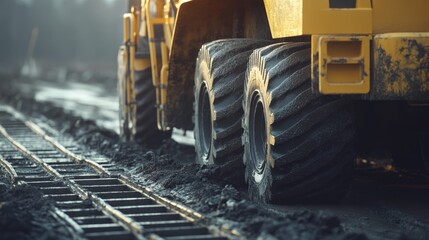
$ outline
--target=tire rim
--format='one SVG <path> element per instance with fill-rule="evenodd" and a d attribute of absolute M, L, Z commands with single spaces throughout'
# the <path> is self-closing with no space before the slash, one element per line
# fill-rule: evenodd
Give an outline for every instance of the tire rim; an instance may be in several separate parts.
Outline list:
<path fill-rule="evenodd" d="M 202 153 L 203 162 L 207 163 L 211 152 L 212 138 L 212 126 L 211 109 L 209 96 L 206 84 L 202 82 L 198 103 L 198 111 L 199 113 L 197 117 L 198 119 L 198 127 L 199 143 L 201 147 Z"/>
<path fill-rule="evenodd" d="M 255 91 L 253 94 L 251 99 L 249 119 L 249 140 L 251 156 L 251 160 L 253 165 L 254 172 L 253 173 L 254 181 L 259 183 L 262 179 L 266 163 L 267 142 L 266 121 L 264 111 L 264 107 L 261 96 L 259 91 Z"/>

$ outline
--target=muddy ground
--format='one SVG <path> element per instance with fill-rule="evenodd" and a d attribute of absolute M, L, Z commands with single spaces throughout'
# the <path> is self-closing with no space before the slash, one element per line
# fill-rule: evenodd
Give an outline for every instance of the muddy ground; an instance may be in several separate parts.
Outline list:
<path fill-rule="evenodd" d="M 50 213 L 54 211 L 54 202 L 50 199 L 45 198 L 39 190 L 33 187 L 26 185 L 21 185 L 13 186 L 4 173 L 0 169 L 0 239 L 5 240 L 32 240 L 36 239 L 47 240 L 69 240 L 73 239 L 73 235 L 67 229 L 65 224 L 59 221 Z"/>
<path fill-rule="evenodd" d="M 230 175 L 223 173 L 230 169 L 211 166 L 200 166 L 194 163 L 195 155 L 192 147 L 181 145 L 171 140 L 167 140 L 160 146 L 139 146 L 121 142 L 115 130 L 101 127 L 94 120 L 97 116 L 83 118 L 75 111 L 67 110 L 57 101 L 40 102 L 35 100 L 36 91 L 31 94 L 31 90 L 23 93 L 18 81 L 2 81 L 2 88 L 10 91 L 1 93 L 0 101 L 11 105 L 37 121 L 48 122 L 50 126 L 65 134 L 71 135 L 83 145 L 97 150 L 129 170 L 130 175 L 136 180 L 149 187 L 165 197 L 176 200 L 207 215 L 219 224 L 225 225 L 232 229 L 237 229 L 244 237 L 254 239 L 370 239 L 429 239 L 428 179 L 424 176 L 410 177 L 411 181 L 400 177 L 400 173 L 378 171 L 375 175 L 373 170 L 358 172 L 349 195 L 339 203 L 328 205 L 309 204 L 305 205 L 259 205 L 247 200 L 245 185 L 239 184 L 231 185 Z M 6 84 L 10 84 L 8 88 L 3 88 Z"/>

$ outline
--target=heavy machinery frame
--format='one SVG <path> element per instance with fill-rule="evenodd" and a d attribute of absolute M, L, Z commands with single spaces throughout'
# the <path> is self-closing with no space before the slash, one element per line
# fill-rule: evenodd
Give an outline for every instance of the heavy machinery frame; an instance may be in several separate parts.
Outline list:
<path fill-rule="evenodd" d="M 311 53 L 309 57 L 311 72 L 310 83 L 313 96 L 337 96 L 348 101 L 387 101 L 428 102 L 429 95 L 429 20 L 426 16 L 429 2 L 422 0 L 405 1 L 401 0 L 218 0 L 171 1 L 167 0 L 144 0 L 130 2 L 130 13 L 124 15 L 124 45 L 120 56 L 122 69 L 119 74 L 125 84 L 126 100 L 122 103 L 127 123 L 126 131 L 132 132 L 136 125 L 135 103 L 137 100 L 134 91 L 134 70 L 151 66 L 151 78 L 156 94 L 157 125 L 160 130 L 167 131 L 174 127 L 190 130 L 194 128 L 192 115 L 196 125 L 201 126 L 198 114 L 203 114 L 193 108 L 198 102 L 193 79 L 197 82 L 198 74 L 202 74 L 204 79 L 213 77 L 212 63 L 206 63 L 210 66 L 206 73 L 198 69 L 204 57 L 209 62 L 217 61 L 213 54 L 206 43 L 221 39 L 251 39 L 259 41 L 272 41 L 264 45 L 283 43 L 287 45 L 277 48 L 290 48 L 290 43 L 307 42 Z M 143 38 L 147 40 L 149 50 L 145 58 L 137 57 L 140 47 L 138 41 Z M 245 89 L 243 116 L 244 135 L 248 134 L 246 118 L 253 110 L 246 111 L 247 102 Z M 276 143 L 276 136 L 266 136 L 265 149 L 265 155 Z M 260 47 L 257 43 L 252 56 L 259 54 L 259 61 L 265 62 L 269 60 Z M 265 134 L 269 133 L 276 120 L 272 119 L 272 123 L 265 123 L 270 119 L 269 110 L 265 110 L 263 121 L 267 126 Z M 267 156 L 263 159 L 274 169 L 276 164 L 276 158 Z M 253 73 L 250 60 L 245 83 L 248 84 Z M 216 114 L 210 114 L 211 129 L 215 128 Z M 246 139 L 250 136 L 243 136 L 244 151 L 253 151 L 246 148 Z M 229 47 L 228 43 L 218 43 L 213 45 Z M 264 100 L 264 109 L 272 108 Z M 197 137 L 197 154 L 201 147 Z M 216 129 L 215 133 L 209 145 L 216 140 Z M 260 75 L 270 81 L 271 76 Z M 210 111 L 216 113 L 216 108 L 212 106 Z M 231 51 L 238 49 L 231 44 Z M 297 49 L 308 48 L 300 45 Z M 246 163 L 246 152 L 243 159 Z"/>

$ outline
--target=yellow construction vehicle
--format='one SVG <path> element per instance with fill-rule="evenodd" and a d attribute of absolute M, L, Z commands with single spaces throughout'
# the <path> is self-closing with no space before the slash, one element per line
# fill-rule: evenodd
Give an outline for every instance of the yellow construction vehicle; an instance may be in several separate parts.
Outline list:
<path fill-rule="evenodd" d="M 223 164 L 236 172 L 242 172 L 248 184 L 250 196 L 257 201 L 284 200 L 292 201 L 337 199 L 346 192 L 356 154 L 356 123 L 361 121 L 361 112 L 354 110 L 354 103 L 404 102 L 408 105 L 424 105 L 429 102 L 429 20 L 427 16 L 428 0 L 167 0 L 135 0 L 129 2 L 129 13 L 124 15 L 124 43 L 119 52 L 119 89 L 121 112 L 121 132 L 124 139 L 151 144 L 169 137 L 172 128 L 194 130 L 197 161 L 203 164 Z M 381 119 L 387 123 L 390 119 Z"/>

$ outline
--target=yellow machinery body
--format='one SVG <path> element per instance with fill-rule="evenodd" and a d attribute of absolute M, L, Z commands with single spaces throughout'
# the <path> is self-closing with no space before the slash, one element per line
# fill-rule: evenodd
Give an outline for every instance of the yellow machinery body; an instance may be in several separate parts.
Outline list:
<path fill-rule="evenodd" d="M 140 13 L 136 11 L 126 16 L 125 22 L 133 22 L 124 26 L 131 31 L 127 31 L 123 41 L 132 41 L 134 45 L 139 37 L 149 37 L 153 84 L 157 90 L 158 127 L 164 131 L 172 127 L 192 129 L 193 77 L 196 57 L 202 44 L 221 38 L 250 38 L 280 41 L 309 41 L 312 45 L 312 85 L 314 94 L 351 94 L 365 100 L 396 100 L 429 101 L 429 19 L 427 15 L 429 1 L 425 0 L 233 0 L 194 0 L 190 1 L 142 0 Z M 155 37 L 155 25 L 163 26 L 163 38 L 160 40 Z M 150 63 L 137 60 L 130 60 L 132 69 Z M 131 53 L 130 58 L 135 58 Z"/>

